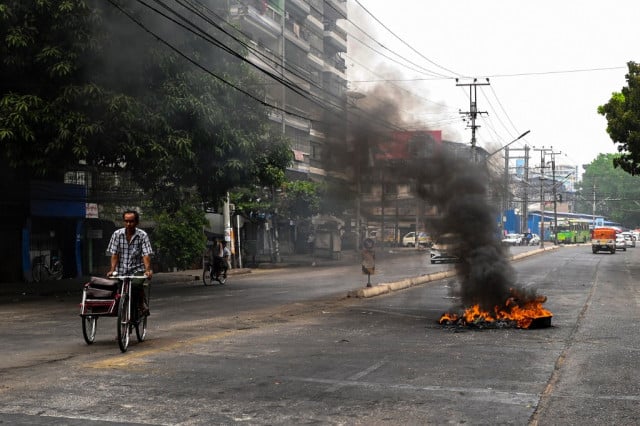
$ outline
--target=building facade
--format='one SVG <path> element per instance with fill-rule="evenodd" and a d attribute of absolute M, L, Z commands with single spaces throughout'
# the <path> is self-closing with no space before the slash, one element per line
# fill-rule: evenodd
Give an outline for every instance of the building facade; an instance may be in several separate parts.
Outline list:
<path fill-rule="evenodd" d="M 229 20 L 236 24 L 244 36 L 250 40 L 251 47 L 248 59 L 270 74 L 277 76 L 288 83 L 284 85 L 265 74 L 266 102 L 281 108 L 285 112 L 274 110 L 270 115 L 271 123 L 291 140 L 294 153 L 294 162 L 289 171 L 293 178 L 320 178 L 326 175 L 321 160 L 326 131 L 327 114 L 340 116 L 346 104 L 347 84 L 345 54 L 347 50 L 347 33 L 340 25 L 347 17 L 346 0 L 229 0 Z"/>

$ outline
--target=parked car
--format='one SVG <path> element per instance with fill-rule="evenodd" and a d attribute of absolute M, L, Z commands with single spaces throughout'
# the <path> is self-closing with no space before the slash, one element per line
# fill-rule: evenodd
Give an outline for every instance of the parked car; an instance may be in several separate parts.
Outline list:
<path fill-rule="evenodd" d="M 627 241 L 624 235 L 620 233 L 616 235 L 615 248 L 617 250 L 621 250 L 626 251 L 627 245 Z"/>
<path fill-rule="evenodd" d="M 415 247 L 415 232 L 406 233 L 402 239 L 402 247 Z M 424 247 L 431 245 L 431 239 L 427 233 L 423 232 L 418 232 L 418 245 Z"/>
<path fill-rule="evenodd" d="M 502 244 L 514 246 L 522 244 L 523 238 L 522 234 L 521 234 L 512 233 L 508 234 L 501 240 Z"/>
<path fill-rule="evenodd" d="M 636 238 L 635 234 L 629 231 L 625 232 L 620 233 L 624 236 L 627 243 L 627 247 L 630 247 L 635 248 L 636 246 Z"/>
<path fill-rule="evenodd" d="M 531 239 L 530 237 L 529 244 L 530 246 L 539 245 L 540 243 L 540 237 L 536 234 L 531 234 Z"/>
<path fill-rule="evenodd" d="M 459 239 L 453 234 L 444 234 L 435 241 L 431 247 L 430 254 L 430 260 L 432 264 L 440 262 L 456 262 L 460 259 L 455 255 Z"/>

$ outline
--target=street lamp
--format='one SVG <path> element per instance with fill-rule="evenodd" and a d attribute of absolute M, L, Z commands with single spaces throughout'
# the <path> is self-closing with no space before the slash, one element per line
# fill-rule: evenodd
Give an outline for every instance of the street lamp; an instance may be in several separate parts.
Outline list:
<path fill-rule="evenodd" d="M 502 147 L 486 156 L 486 160 L 487 159 L 501 151 L 530 133 L 530 130 L 527 130 L 527 131 L 523 133 L 515 139 L 503 146 Z"/>
<path fill-rule="evenodd" d="M 488 161 L 489 158 L 494 155 L 501 151 L 530 133 L 530 130 L 523 133 L 515 139 L 503 146 L 497 150 L 489 154 L 485 157 L 485 161 Z M 503 232 L 504 230 L 503 209 L 508 209 L 507 197 L 506 193 L 505 193 L 501 202 L 500 213 L 500 231 Z M 504 191 L 507 191 L 508 182 L 507 177 L 508 169 L 508 165 L 505 165 L 505 186 Z M 526 207 L 524 210 L 526 211 Z"/>

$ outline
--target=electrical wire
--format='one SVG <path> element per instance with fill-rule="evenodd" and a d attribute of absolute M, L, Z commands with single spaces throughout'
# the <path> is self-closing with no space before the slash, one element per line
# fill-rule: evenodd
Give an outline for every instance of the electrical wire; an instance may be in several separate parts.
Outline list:
<path fill-rule="evenodd" d="M 425 56 L 410 45 L 392 31 L 374 15 L 359 2 L 359 0 L 355 0 L 356 4 L 384 28 L 397 39 L 428 62 L 445 71 L 454 76 L 463 77 L 462 75 L 443 66 L 433 61 Z M 441 76 L 445 76 L 444 74 L 440 74 Z"/>
<path fill-rule="evenodd" d="M 146 32 L 151 35 L 161 43 L 195 66 L 218 80 L 252 99 L 260 104 L 298 117 L 303 119 L 307 119 L 304 116 L 286 111 L 284 108 L 270 104 L 262 100 L 231 82 L 207 69 L 207 68 L 202 65 L 188 56 L 170 43 L 165 40 L 156 33 L 151 30 L 139 20 L 123 8 L 113 0 L 108 0 L 112 5 Z M 139 0 L 137 1 L 143 4 L 145 3 Z"/>

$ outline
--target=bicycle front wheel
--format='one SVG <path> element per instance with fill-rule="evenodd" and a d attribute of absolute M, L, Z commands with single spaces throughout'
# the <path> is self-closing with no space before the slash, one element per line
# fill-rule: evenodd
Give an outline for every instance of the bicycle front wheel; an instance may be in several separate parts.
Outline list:
<path fill-rule="evenodd" d="M 203 282 L 205 286 L 208 286 L 213 284 L 213 279 L 212 275 L 213 273 L 212 268 L 208 267 L 203 270 L 203 277 L 202 275 Z"/>
<path fill-rule="evenodd" d="M 55 280 L 59 280 L 62 278 L 63 274 L 63 267 L 62 263 L 58 260 L 52 264 L 52 266 L 50 272 L 51 277 Z"/>
<path fill-rule="evenodd" d="M 44 265 L 41 263 L 37 263 L 33 265 L 32 272 L 32 278 L 34 282 L 40 282 L 43 276 L 44 272 Z"/>
<path fill-rule="evenodd" d="M 82 319 L 82 327 L 84 339 L 87 344 L 92 344 L 95 340 L 97 325 L 98 316 L 83 316 Z"/>
<path fill-rule="evenodd" d="M 118 342 L 121 352 L 126 352 L 128 348 L 129 343 L 130 307 L 130 300 L 128 294 L 123 294 L 120 299 L 119 304 L 117 322 L 118 320 L 117 329 L 117 334 Z"/>

